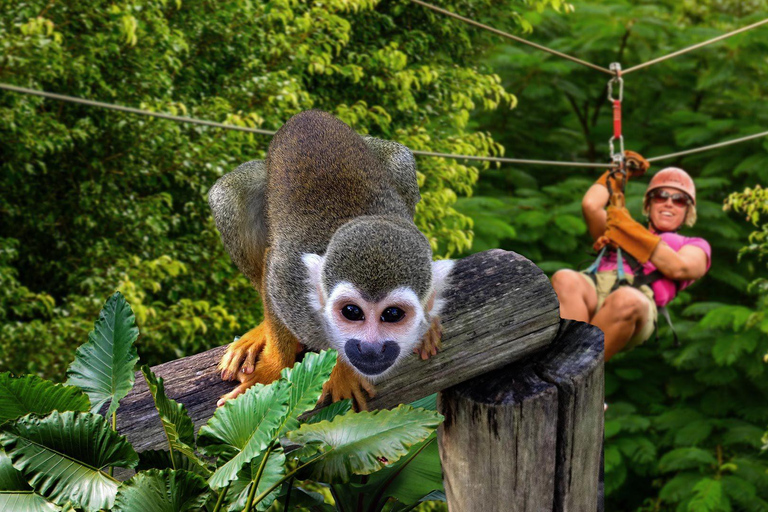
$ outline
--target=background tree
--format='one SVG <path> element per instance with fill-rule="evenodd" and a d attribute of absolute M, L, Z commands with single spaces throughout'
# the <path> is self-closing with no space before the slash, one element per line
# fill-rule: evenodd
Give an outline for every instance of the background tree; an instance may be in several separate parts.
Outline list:
<path fill-rule="evenodd" d="M 344 0 L 309 2 L 294 0 L 217 2 L 212 0 L 166 1 L 20 2 L 0 0 L 0 82 L 226 123 L 276 130 L 293 114 L 313 107 L 330 111 L 360 132 L 400 141 L 413 149 L 490 154 L 498 147 L 486 133 L 467 128 L 471 108 L 508 109 L 516 102 L 487 68 L 474 66 L 493 40 L 406 1 Z M 270 138 L 159 120 L 2 91 L 0 95 L 0 285 L 0 369 L 62 378 L 66 356 L 86 334 L 103 298 L 118 288 L 131 303 L 145 335 L 139 342 L 140 351 L 151 365 L 228 342 L 260 321 L 257 295 L 225 255 L 206 202 L 206 193 L 216 179 L 246 160 L 263 158 Z M 439 254 L 450 255 L 470 246 L 469 219 L 452 208 L 458 195 L 469 195 L 478 175 L 477 169 L 455 161 L 419 160 L 419 179 L 424 200 L 418 207 L 418 222 Z M 514 31 L 524 23 L 525 12 L 561 3 L 557 0 L 503 2 L 475 0 L 452 3 Z"/>
<path fill-rule="evenodd" d="M 760 245 L 760 230 L 748 242 L 747 223 L 722 211 L 730 191 L 743 191 L 768 179 L 768 139 L 656 163 L 651 172 L 672 164 L 688 170 L 696 181 L 699 221 L 695 229 L 682 231 L 688 236 L 704 236 L 713 246 L 713 267 L 700 283 L 682 293 L 671 306 L 672 314 L 682 345 L 676 348 L 663 319 L 658 342 L 653 338 L 640 348 L 615 358 L 606 368 L 606 395 L 610 405 L 606 417 L 606 511 L 671 510 L 685 511 L 768 510 L 768 458 L 759 455 L 760 439 L 768 422 L 768 372 L 763 357 L 768 351 L 765 288 L 749 284 L 765 274 L 765 266 L 752 256 L 739 257 L 741 247 Z M 765 54 L 768 49 L 768 31 L 764 27 L 625 76 L 624 127 L 627 148 L 652 157 L 767 130 L 768 123 Z M 606 98 L 607 75 L 519 46 L 501 45 L 487 63 L 502 76 L 502 85 L 521 101 L 515 112 L 478 113 L 477 128 L 487 130 L 506 150 L 506 156 L 557 160 L 608 161 L 607 141 L 612 133 L 611 110 Z M 498 246 L 519 251 L 550 273 L 559 268 L 585 268 L 594 258 L 579 207 L 582 195 L 602 170 L 506 166 L 482 172 L 476 197 L 460 200 L 456 208 L 474 218 L 475 250 Z M 766 2 L 626 2 L 608 0 L 574 4 L 575 13 L 567 15 L 528 13 L 536 29 L 531 39 L 603 66 L 618 60 L 627 68 L 760 20 L 768 9 Z M 638 220 L 647 178 L 628 185 L 628 207 Z"/>

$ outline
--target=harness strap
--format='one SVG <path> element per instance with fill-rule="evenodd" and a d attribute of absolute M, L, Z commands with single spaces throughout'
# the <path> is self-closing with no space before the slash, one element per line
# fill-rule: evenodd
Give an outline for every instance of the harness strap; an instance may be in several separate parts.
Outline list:
<path fill-rule="evenodd" d="M 679 349 L 680 345 L 679 338 L 671 320 L 668 309 L 665 306 L 658 309 L 658 310 L 665 318 L 673 334 L 674 342 L 674 347 Z"/>
<path fill-rule="evenodd" d="M 588 267 L 585 272 L 589 274 L 594 276 L 596 273 L 602 259 L 606 250 L 607 246 L 602 248 L 593 264 Z"/>

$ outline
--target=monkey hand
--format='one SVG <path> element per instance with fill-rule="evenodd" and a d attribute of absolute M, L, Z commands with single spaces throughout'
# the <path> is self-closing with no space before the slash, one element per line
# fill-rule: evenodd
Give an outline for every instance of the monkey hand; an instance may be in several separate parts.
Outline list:
<path fill-rule="evenodd" d="M 420 345 L 414 348 L 414 352 L 420 356 L 422 360 L 426 360 L 430 357 L 436 355 L 441 348 L 442 327 L 438 316 L 433 316 L 428 331 L 424 336 Z"/>
<path fill-rule="evenodd" d="M 223 380 L 233 380 L 238 377 L 238 373 L 253 374 L 256 363 L 256 360 L 264 349 L 266 342 L 266 324 L 264 323 L 249 331 L 229 346 L 218 366 L 221 371 L 221 376 Z"/>
<path fill-rule="evenodd" d="M 236 379 L 241 383 L 232 391 L 222 396 L 217 403 L 219 407 L 227 400 L 237 397 L 256 383 L 268 384 L 278 379 L 283 368 L 291 366 L 295 359 L 295 355 L 302 347 L 300 342 L 283 347 L 276 341 L 270 342 L 268 335 L 268 326 L 266 321 L 251 330 L 229 346 L 218 367 L 222 371 L 221 375 L 223 380 L 231 380 Z"/>
<path fill-rule="evenodd" d="M 367 401 L 376 395 L 376 391 L 372 384 L 367 381 L 356 372 L 346 363 L 338 359 L 336 364 L 328 381 L 324 384 L 323 390 L 317 405 L 326 406 L 333 402 L 351 398 L 354 411 L 367 410 Z"/>

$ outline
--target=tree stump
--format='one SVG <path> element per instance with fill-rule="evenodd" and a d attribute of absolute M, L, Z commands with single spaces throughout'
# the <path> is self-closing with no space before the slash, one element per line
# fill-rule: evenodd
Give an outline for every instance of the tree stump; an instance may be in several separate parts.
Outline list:
<path fill-rule="evenodd" d="M 439 395 L 438 406 L 445 419 L 439 430 L 439 443 L 449 510 L 453 512 L 525 512 L 529 511 L 596 512 L 602 498 L 598 493 L 599 470 L 602 457 L 604 384 L 603 367 L 603 334 L 598 328 L 579 322 L 563 321 L 554 342 L 544 351 L 446 390 Z"/>

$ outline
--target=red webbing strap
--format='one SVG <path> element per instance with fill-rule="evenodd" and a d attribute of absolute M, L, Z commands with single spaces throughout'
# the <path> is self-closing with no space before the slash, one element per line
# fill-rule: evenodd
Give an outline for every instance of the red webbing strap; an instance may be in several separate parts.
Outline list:
<path fill-rule="evenodd" d="M 613 100 L 613 116 L 614 134 L 614 138 L 618 139 L 622 136 L 621 100 Z"/>

